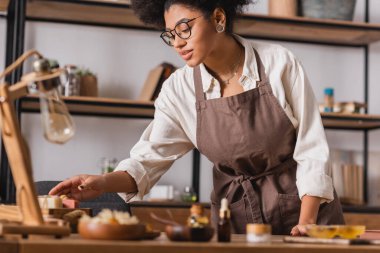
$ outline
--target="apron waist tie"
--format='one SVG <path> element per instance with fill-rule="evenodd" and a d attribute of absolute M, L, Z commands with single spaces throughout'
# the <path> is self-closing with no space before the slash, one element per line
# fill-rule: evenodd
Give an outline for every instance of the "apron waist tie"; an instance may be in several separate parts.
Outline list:
<path fill-rule="evenodd" d="M 259 179 L 274 174 L 274 173 L 282 171 L 283 169 L 292 167 L 297 164 L 295 160 L 291 157 L 284 162 L 277 166 L 257 175 L 253 176 L 242 175 L 236 176 L 232 182 L 230 183 L 229 188 L 227 192 L 227 197 L 233 190 L 235 185 L 241 185 L 244 191 L 243 197 L 248 201 L 249 206 L 248 210 L 250 211 L 251 217 L 247 217 L 250 224 L 251 223 L 264 223 L 263 220 L 262 210 L 259 199 L 260 198 L 257 192 L 253 186 L 253 183 Z"/>

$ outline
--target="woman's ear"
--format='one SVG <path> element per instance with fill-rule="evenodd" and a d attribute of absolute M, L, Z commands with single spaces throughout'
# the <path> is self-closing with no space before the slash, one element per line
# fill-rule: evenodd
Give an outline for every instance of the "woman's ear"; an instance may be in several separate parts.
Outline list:
<path fill-rule="evenodd" d="M 226 26 L 226 16 L 225 11 L 221 8 L 216 8 L 213 13 L 213 19 L 215 27 L 218 32 L 220 32 L 221 27 L 223 27 L 223 32 Z M 218 28 L 219 26 L 219 30 Z"/>

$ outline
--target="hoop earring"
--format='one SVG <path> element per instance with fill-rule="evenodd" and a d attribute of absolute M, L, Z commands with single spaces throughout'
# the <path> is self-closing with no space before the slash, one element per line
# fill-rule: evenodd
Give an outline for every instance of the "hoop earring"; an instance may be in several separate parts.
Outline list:
<path fill-rule="evenodd" d="M 217 32 L 220 33 L 224 32 L 225 31 L 225 27 L 221 24 L 217 24 L 216 29 Z"/>

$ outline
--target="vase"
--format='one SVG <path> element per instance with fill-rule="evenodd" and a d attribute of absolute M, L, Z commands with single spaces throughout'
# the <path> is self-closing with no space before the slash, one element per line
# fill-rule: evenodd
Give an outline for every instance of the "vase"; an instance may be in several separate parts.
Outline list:
<path fill-rule="evenodd" d="M 297 16 L 297 1 L 299 0 L 269 0 L 269 4 L 268 7 L 269 11 L 269 15 L 274 16 L 290 17 L 294 17 Z"/>
<path fill-rule="evenodd" d="M 86 96 L 97 97 L 98 95 L 98 89 L 97 80 L 96 76 L 90 75 L 86 75 L 81 77 L 80 94 L 82 96 Z"/>

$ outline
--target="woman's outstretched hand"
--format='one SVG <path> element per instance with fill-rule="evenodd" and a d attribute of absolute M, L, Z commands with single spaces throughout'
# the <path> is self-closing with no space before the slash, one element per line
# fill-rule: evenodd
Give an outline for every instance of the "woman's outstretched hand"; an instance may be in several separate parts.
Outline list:
<path fill-rule="evenodd" d="M 293 236 L 302 236 L 306 235 L 306 232 L 305 225 L 301 225 L 299 224 L 295 226 L 292 229 L 290 234 Z"/>
<path fill-rule="evenodd" d="M 104 193 L 106 185 L 105 177 L 101 175 L 91 175 L 81 174 L 83 175 L 78 175 L 71 178 L 67 179 L 60 183 L 50 190 L 49 195 L 66 195 L 70 198 L 80 201 L 92 199 L 97 197 Z"/>

